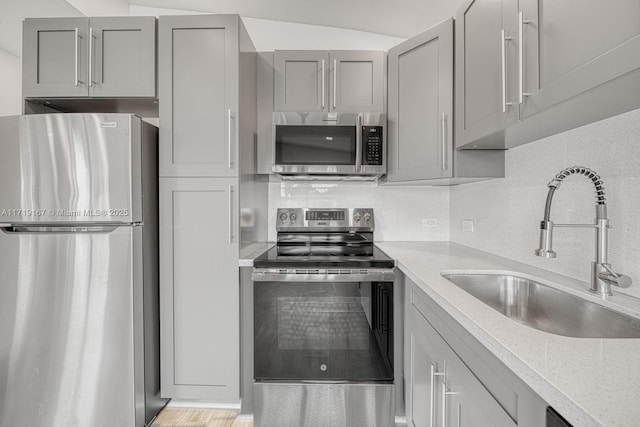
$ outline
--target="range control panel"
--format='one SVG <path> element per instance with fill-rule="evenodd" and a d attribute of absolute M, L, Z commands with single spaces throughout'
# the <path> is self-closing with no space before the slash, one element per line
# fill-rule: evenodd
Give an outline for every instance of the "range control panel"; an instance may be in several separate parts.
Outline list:
<path fill-rule="evenodd" d="M 372 208 L 330 208 L 326 209 L 316 208 L 277 208 L 277 223 L 276 227 L 277 231 L 299 229 L 330 230 L 346 230 L 373 231 L 374 227 L 374 216 Z"/>
<path fill-rule="evenodd" d="M 362 161 L 364 165 L 383 165 L 383 126 L 362 126 L 363 157 Z"/>

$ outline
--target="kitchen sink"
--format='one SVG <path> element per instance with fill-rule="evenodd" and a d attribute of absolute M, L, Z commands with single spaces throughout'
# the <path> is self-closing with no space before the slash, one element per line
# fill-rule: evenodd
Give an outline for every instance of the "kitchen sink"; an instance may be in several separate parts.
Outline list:
<path fill-rule="evenodd" d="M 530 279 L 507 274 L 442 274 L 443 277 L 489 306 L 506 316 L 520 323 L 539 330 L 563 336 L 583 338 L 640 338 L 640 320 L 612 310 L 596 303 L 573 295 Z"/>

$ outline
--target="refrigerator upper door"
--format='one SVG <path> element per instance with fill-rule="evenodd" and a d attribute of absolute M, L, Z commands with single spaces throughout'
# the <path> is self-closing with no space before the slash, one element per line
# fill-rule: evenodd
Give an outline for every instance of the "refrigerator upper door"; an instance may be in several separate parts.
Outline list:
<path fill-rule="evenodd" d="M 129 114 L 43 114 L 19 116 L 0 117 L 0 209 L 0 223 L 63 223 L 92 222 L 129 223 L 142 221 L 140 119 Z"/>
<path fill-rule="evenodd" d="M 0 289 L 0 427 L 84 427 L 143 426 L 144 420 L 144 396 L 139 396 L 143 382 L 144 369 L 140 362 L 144 356 L 137 330 L 142 318 L 141 308 L 137 305 L 142 292 L 140 259 L 142 227 L 123 226 L 111 232 L 87 233 L 0 233 L 0 271 L 3 277 Z"/>

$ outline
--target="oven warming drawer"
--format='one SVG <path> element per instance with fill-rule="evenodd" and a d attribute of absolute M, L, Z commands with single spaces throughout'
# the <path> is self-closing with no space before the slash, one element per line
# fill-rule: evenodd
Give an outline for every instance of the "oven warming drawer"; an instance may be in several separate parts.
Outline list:
<path fill-rule="evenodd" d="M 395 280 L 395 268 L 350 268 L 346 269 L 336 268 L 254 268 L 251 279 L 255 282 L 376 282 L 383 281 L 388 282 Z"/>

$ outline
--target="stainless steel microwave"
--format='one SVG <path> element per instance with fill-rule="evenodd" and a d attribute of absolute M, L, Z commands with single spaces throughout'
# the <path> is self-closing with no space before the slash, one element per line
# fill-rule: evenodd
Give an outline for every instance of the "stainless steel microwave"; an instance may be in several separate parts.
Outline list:
<path fill-rule="evenodd" d="M 375 178 L 386 173 L 386 115 L 381 113 L 318 113 L 279 112 L 273 114 L 273 145 L 272 149 L 273 163 L 272 171 L 284 177 L 293 178 L 333 177 L 342 178 Z"/>

